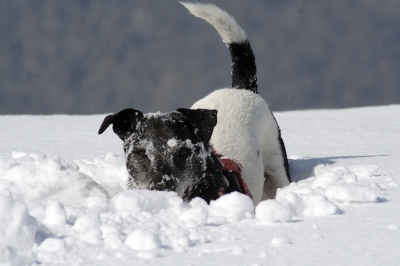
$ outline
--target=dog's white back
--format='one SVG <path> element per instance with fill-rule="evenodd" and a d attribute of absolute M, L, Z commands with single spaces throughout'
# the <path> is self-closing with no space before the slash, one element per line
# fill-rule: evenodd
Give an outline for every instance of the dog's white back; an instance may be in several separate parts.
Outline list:
<path fill-rule="evenodd" d="M 217 90 L 195 103 L 191 109 L 218 109 L 218 121 L 210 141 L 216 151 L 224 156 L 238 161 L 242 166 L 242 174 L 252 194 L 254 204 L 258 204 L 262 199 L 273 198 L 277 188 L 285 186 L 290 183 L 284 167 L 285 154 L 283 154 L 281 146 L 279 142 L 280 134 L 278 126 L 267 104 L 261 96 L 244 88 L 227 88 Z M 227 45 L 234 43 L 247 42 L 246 32 L 226 12 L 213 5 L 205 4 L 182 3 L 192 14 L 205 20 L 215 27 Z"/>
<path fill-rule="evenodd" d="M 252 194 L 255 205 L 264 198 L 272 198 L 268 193 L 263 196 L 265 173 L 273 176 L 276 183 L 271 190 L 276 190 L 276 188 L 285 186 L 289 184 L 283 165 L 283 159 L 278 140 L 278 128 L 274 118 L 271 113 L 266 102 L 260 96 L 249 91 L 229 88 L 217 90 L 194 104 L 191 108 L 196 109 L 204 108 L 218 110 L 218 121 L 210 141 L 216 151 L 227 157 L 237 160 L 242 166 L 242 174 Z"/>

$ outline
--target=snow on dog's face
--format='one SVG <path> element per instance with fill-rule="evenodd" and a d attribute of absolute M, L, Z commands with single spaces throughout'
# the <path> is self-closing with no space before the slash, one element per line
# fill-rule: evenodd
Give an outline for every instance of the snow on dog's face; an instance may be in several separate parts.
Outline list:
<path fill-rule="evenodd" d="M 112 123 L 114 132 L 124 141 L 124 150 L 126 157 L 126 164 L 130 177 L 128 184 L 128 188 L 144 189 L 166 191 L 174 191 L 185 200 L 189 200 L 199 195 L 207 201 L 212 199 L 218 188 L 224 185 L 225 178 L 222 176 L 220 163 L 211 152 L 209 141 L 217 121 L 217 110 L 189 109 L 180 108 L 175 112 L 164 114 L 145 114 L 135 109 L 126 109 L 116 114 L 107 116 L 99 130 L 99 135 Z"/>

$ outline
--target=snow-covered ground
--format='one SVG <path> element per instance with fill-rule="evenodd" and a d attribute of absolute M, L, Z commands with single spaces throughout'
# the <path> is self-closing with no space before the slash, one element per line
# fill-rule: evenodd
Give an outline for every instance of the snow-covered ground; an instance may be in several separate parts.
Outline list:
<path fill-rule="evenodd" d="M 81 116 L 0 116 L 0 245 L 0 265 L 44 264 L 85 265 L 322 265 L 400 265 L 400 105 L 336 110 L 302 111 L 276 113 L 287 148 L 293 181 L 291 185 L 278 191 L 277 199 L 265 201 L 254 207 L 249 197 L 236 193 L 227 195 L 208 205 L 198 198 L 189 204 L 185 203 L 173 193 L 125 190 L 124 186 L 127 176 L 120 140 L 109 130 L 99 137 L 96 133 L 105 115 Z"/>

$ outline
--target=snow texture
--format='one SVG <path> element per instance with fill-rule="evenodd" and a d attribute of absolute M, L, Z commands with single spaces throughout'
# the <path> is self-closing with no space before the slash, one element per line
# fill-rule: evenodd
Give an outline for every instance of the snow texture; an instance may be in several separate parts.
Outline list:
<path fill-rule="evenodd" d="M 5 129 L 0 134 L 0 261 L 0 265 L 134 265 L 138 264 L 161 265 L 400 265 L 400 189 L 399 174 L 400 145 L 398 141 L 400 106 L 381 107 L 338 110 L 305 111 L 276 113 L 288 151 L 293 182 L 288 186 L 278 190 L 276 199 L 263 201 L 255 206 L 250 198 L 240 193 L 232 193 L 208 204 L 198 197 L 187 204 L 173 192 L 163 192 L 140 190 L 125 190 L 127 175 L 121 143 L 110 131 L 99 137 L 96 132 L 104 116 L 0 116 L 0 121 Z M 168 145 L 175 145 L 172 139 Z"/>

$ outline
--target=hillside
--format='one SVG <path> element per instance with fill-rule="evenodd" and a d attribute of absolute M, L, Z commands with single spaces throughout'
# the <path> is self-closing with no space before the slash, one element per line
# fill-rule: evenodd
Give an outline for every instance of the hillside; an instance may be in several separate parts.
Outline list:
<path fill-rule="evenodd" d="M 87 114 L 113 112 L 129 107 L 135 107 L 146 112 L 159 110 L 165 112 L 188 106 L 214 89 L 230 85 L 230 61 L 228 52 L 215 31 L 207 24 L 190 16 L 186 10 L 175 1 L 145 0 L 132 1 L 50 0 L 15 0 L 0 2 L 0 114 Z M 269 102 L 273 111 L 317 108 L 337 108 L 400 103 L 400 34 L 400 2 L 387 0 L 377 1 L 353 0 L 322 1 L 310 0 L 295 1 L 261 0 L 218 0 L 213 2 L 233 15 L 247 32 L 253 46 L 257 61 L 260 92 Z"/>

